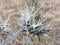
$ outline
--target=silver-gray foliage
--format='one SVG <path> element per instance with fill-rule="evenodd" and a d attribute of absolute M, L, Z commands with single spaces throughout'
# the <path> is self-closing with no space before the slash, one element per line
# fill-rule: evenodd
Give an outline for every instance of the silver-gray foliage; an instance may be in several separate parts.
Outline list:
<path fill-rule="evenodd" d="M 36 17 L 38 12 L 42 9 L 42 7 L 37 9 L 34 14 L 33 12 L 35 8 L 34 6 L 30 7 L 33 9 L 31 11 L 29 7 L 26 12 L 23 12 L 22 7 L 20 5 L 21 9 L 21 15 L 22 17 L 20 19 L 16 20 L 17 22 L 20 26 L 19 30 L 18 28 L 17 31 L 13 32 L 13 34 L 8 36 L 7 37 L 5 40 L 0 43 L 0 45 L 6 45 L 14 40 L 15 37 L 19 34 L 23 35 L 22 34 L 24 30 L 25 30 L 30 33 L 27 35 L 31 34 L 35 35 L 39 36 L 37 35 L 41 36 L 40 35 L 48 32 L 52 29 L 50 25 L 51 24 L 49 24 L 45 26 L 43 23 L 45 20 L 44 21 L 40 21 L 40 17 L 39 19 L 36 24 L 35 16 Z M 7 24 L 8 20 L 7 21 L 3 23 L 3 21 L 1 21 L 3 19 L 0 19 L 0 28 L 1 29 L 5 26 L 7 26 L 2 24 Z M 32 42 L 29 36 L 27 36 L 26 39 L 25 43 L 27 43 L 27 42 L 31 44 L 32 44 Z M 0 30 L 0 32 L 3 32 L 1 31 L 6 30 L 4 29 L 2 30 Z M 8 19 L 9 19 L 9 18 L 8 17 Z M 3 26 L 2 27 L 2 25 L 3 25 Z M 27 41 L 27 39 L 28 39 L 28 40 Z"/>

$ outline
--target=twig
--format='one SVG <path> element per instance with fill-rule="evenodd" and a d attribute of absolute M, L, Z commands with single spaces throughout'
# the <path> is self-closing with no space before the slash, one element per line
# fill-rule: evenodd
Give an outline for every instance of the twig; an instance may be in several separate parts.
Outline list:
<path fill-rule="evenodd" d="M 14 39 L 17 35 L 23 33 L 21 32 L 22 30 L 23 29 L 19 30 L 18 30 L 14 32 L 13 33 L 12 35 L 8 36 L 7 37 L 5 40 L 0 43 L 0 45 L 6 45 L 14 40 Z"/>

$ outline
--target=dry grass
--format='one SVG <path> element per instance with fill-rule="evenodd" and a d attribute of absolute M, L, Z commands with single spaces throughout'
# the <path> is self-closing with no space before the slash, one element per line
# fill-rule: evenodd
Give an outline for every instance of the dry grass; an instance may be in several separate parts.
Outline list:
<path fill-rule="evenodd" d="M 22 8 L 24 13 L 29 8 L 27 6 L 26 0 L 0 0 L 0 7 L 1 9 L 0 9 L 0 16 L 3 18 L 4 21 L 6 21 L 8 19 L 8 16 L 10 19 L 9 19 L 8 24 L 10 25 L 8 27 L 7 32 L 12 35 L 13 32 L 19 27 L 19 24 L 18 25 L 15 19 L 18 19 L 22 16 L 20 16 L 20 11 L 22 10 L 20 9 L 20 4 L 22 4 Z M 40 13 L 42 18 L 46 19 L 46 18 L 50 18 L 51 21 L 53 19 L 53 22 L 51 24 L 53 27 L 60 27 L 60 0 L 37 0 L 38 1 L 37 4 L 39 6 L 43 7 L 43 9 L 41 11 L 38 12 Z M 34 37 L 33 36 L 30 37 L 32 38 L 34 45 L 60 45 L 60 30 L 52 30 L 48 33 L 49 37 L 45 37 L 45 36 L 40 36 L 40 38 L 42 38 L 41 40 L 42 40 L 41 42 L 38 42 L 38 40 L 36 36 Z M 12 42 L 6 45 L 23 45 L 25 40 L 25 38 L 27 36 L 27 34 L 24 35 L 18 35 Z M 7 35 L 7 34 L 5 35 L 4 33 L 3 35 L 0 35 L 0 43 L 1 41 L 4 41 Z M 46 21 L 46 22 L 44 22 L 45 25 L 47 23 L 49 22 L 49 20 Z M 31 2 L 30 3 L 31 3 Z M 31 5 L 31 4 L 30 4 Z M 54 18 L 54 19 L 53 19 Z"/>

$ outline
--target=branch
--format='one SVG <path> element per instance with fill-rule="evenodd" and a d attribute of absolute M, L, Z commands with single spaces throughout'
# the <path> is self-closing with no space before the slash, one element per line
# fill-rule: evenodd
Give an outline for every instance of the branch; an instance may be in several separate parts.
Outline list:
<path fill-rule="evenodd" d="M 27 36 L 23 45 L 28 44 L 33 45 L 33 43 L 30 37 L 28 36 Z"/>
<path fill-rule="evenodd" d="M 8 36 L 7 37 L 5 40 L 0 43 L 0 45 L 6 45 L 14 40 L 14 39 L 18 34 L 22 34 L 21 30 L 22 31 L 22 29 L 20 30 L 16 30 L 18 31 L 13 32 L 13 34 Z"/>

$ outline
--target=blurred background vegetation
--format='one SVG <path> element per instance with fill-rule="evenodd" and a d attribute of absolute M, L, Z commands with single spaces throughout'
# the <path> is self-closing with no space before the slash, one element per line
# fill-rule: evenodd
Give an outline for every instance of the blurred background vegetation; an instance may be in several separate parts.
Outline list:
<path fill-rule="evenodd" d="M 5 40 L 8 35 L 7 34 L 13 35 L 12 34 L 19 26 L 19 24 L 17 24 L 16 19 L 18 20 L 21 16 L 20 17 L 21 13 L 20 15 L 21 8 L 20 10 L 20 4 L 22 4 L 22 8 L 24 12 L 28 9 L 28 5 L 31 10 L 33 9 L 30 7 L 35 6 L 35 8 L 33 14 L 38 8 L 42 7 L 42 9 L 36 14 L 37 16 L 35 18 L 37 22 L 39 19 L 40 18 L 42 22 L 44 19 L 48 19 L 44 22 L 42 23 L 45 25 L 52 20 L 53 20 L 51 24 L 52 27 L 54 28 L 58 28 L 59 27 L 60 29 L 60 0 L 8 0 L 10 1 L 6 0 L 0 0 L 0 17 L 2 17 L 2 18 L 5 22 L 8 18 L 9 17 L 10 18 L 7 24 L 8 24 L 7 28 L 8 27 L 6 34 L 4 33 L 0 35 L 0 43 Z M 60 45 L 60 30 L 50 30 L 52 31 L 48 32 L 48 36 L 41 35 L 40 37 L 40 41 L 38 41 L 38 37 L 36 36 L 34 36 L 30 35 L 31 38 L 33 42 L 33 45 Z M 23 45 L 26 37 L 27 36 L 26 32 L 24 35 L 20 35 L 20 34 L 10 43 L 6 45 Z M 49 19 L 51 20 L 48 20 Z"/>

